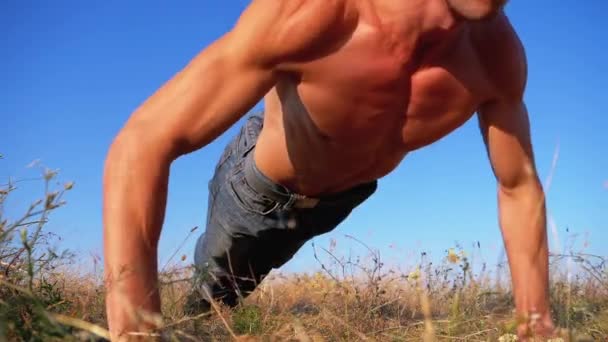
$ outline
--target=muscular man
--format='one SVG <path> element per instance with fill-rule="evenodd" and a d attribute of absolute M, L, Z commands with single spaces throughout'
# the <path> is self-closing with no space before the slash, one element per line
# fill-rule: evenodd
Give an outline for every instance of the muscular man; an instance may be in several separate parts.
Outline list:
<path fill-rule="evenodd" d="M 248 294 L 271 269 L 285 264 L 304 243 L 315 236 L 332 230 L 376 190 L 376 181 L 391 172 L 408 153 L 439 140 L 477 113 L 481 130 L 497 182 L 500 223 L 510 265 L 517 315 L 541 317 L 534 326 L 538 333 L 552 329 L 548 298 L 548 253 L 543 192 L 535 169 L 526 108 L 522 100 L 527 76 L 524 49 L 502 10 L 504 0 L 253 0 L 232 29 L 201 52 L 189 64 L 137 109 L 117 136 L 108 153 L 104 181 L 104 230 L 108 320 L 114 337 L 128 330 L 141 329 L 135 313 L 141 310 L 156 313 L 160 310 L 157 282 L 157 246 L 164 215 L 170 165 L 177 157 L 205 147 L 265 97 L 264 114 L 251 116 L 220 158 L 210 185 L 207 229 L 196 244 L 195 259 L 199 277 L 200 301 L 205 302 L 207 294 L 231 306 Z"/>

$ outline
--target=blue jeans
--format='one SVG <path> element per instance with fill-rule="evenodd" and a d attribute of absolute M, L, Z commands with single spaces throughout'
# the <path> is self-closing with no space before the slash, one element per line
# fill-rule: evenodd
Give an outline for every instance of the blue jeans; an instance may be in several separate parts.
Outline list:
<path fill-rule="evenodd" d="M 310 198 L 293 192 L 269 179 L 258 170 L 253 159 L 253 150 L 263 123 L 262 115 L 251 115 L 240 132 L 225 149 L 215 169 L 215 173 L 209 184 L 209 201 L 206 231 L 199 237 L 195 249 L 195 265 L 197 273 L 195 288 L 199 289 L 206 299 L 208 294 L 230 306 L 234 306 L 251 292 L 273 268 L 277 268 L 289 261 L 302 245 L 314 237 L 331 231 L 349 215 L 351 211 L 374 193 L 377 187 L 377 181 L 357 186 L 341 193 L 319 198 Z"/>

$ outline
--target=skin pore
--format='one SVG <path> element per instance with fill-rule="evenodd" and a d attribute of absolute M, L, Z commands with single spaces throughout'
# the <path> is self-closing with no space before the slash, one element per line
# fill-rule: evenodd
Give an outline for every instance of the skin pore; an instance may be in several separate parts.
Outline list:
<path fill-rule="evenodd" d="M 299 193 L 312 196 L 334 193 L 384 176 L 394 170 L 408 153 L 431 144 L 453 131 L 477 113 L 481 132 L 497 183 L 499 219 L 511 269 L 517 314 L 528 317 L 539 314 L 543 323 L 533 328 L 540 332 L 552 330 L 547 291 L 548 282 L 544 195 L 534 166 L 527 109 L 523 101 L 527 72 L 524 48 L 500 7 L 503 0 L 253 0 L 230 31 L 203 50 L 136 110 L 110 146 L 104 170 L 104 246 L 108 320 L 113 337 L 124 336 L 125 332 L 152 329 L 155 325 L 133 316 L 133 312 L 160 313 L 160 299 L 157 286 L 157 249 L 164 218 L 170 165 L 178 157 L 205 147 L 250 110 L 260 99 L 265 98 L 264 124 L 254 155 L 259 170 L 271 179 Z M 521 323 L 521 331 L 528 329 L 527 323 Z"/>

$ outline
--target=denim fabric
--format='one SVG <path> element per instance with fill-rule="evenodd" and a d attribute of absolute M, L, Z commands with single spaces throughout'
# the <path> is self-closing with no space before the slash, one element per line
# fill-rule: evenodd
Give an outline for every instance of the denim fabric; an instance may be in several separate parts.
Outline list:
<path fill-rule="evenodd" d="M 263 123 L 262 113 L 249 117 L 237 136 L 226 147 L 215 169 L 215 173 L 209 184 L 209 202 L 206 231 L 199 237 L 195 249 L 195 264 L 198 274 L 196 287 L 206 299 L 208 294 L 228 305 L 233 306 L 255 289 L 272 268 L 277 268 L 289 261 L 302 245 L 315 236 L 331 231 L 347 217 L 353 209 L 362 203 L 376 191 L 377 181 L 358 186 L 338 194 L 320 198 L 307 207 L 298 207 L 298 200 L 305 198 L 274 182 L 262 174 L 255 165 L 252 152 Z"/>

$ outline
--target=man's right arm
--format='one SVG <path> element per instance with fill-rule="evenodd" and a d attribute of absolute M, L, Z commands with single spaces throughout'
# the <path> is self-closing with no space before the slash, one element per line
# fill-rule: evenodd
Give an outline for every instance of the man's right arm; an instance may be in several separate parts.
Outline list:
<path fill-rule="evenodd" d="M 107 311 L 110 327 L 115 333 L 124 329 L 145 329 L 137 313 L 142 311 L 156 313 L 160 310 L 159 297 L 157 289 L 157 246 L 164 215 L 170 164 L 177 157 L 207 144 L 237 120 L 274 84 L 273 70 L 263 68 L 231 51 L 227 46 L 234 44 L 232 36 L 227 35 L 204 51 L 174 78 L 165 85 L 138 109 L 118 135 L 110 148 L 106 161 L 104 177 L 104 238 L 105 272 L 107 290 Z"/>
<path fill-rule="evenodd" d="M 274 86 L 281 63 L 308 55 L 318 42 L 325 38 L 323 32 L 329 30 L 339 16 L 333 15 L 331 10 L 340 10 L 340 1 L 268 0 L 255 0 L 242 15 L 233 30 L 209 46 L 137 109 L 113 142 L 107 156 L 104 173 L 104 268 L 107 291 L 106 306 L 111 335 L 115 338 L 128 331 L 148 330 L 155 326 L 145 317 L 160 312 L 160 300 L 157 285 L 157 246 L 164 218 L 170 163 L 180 156 L 205 146 L 233 124 Z"/>

